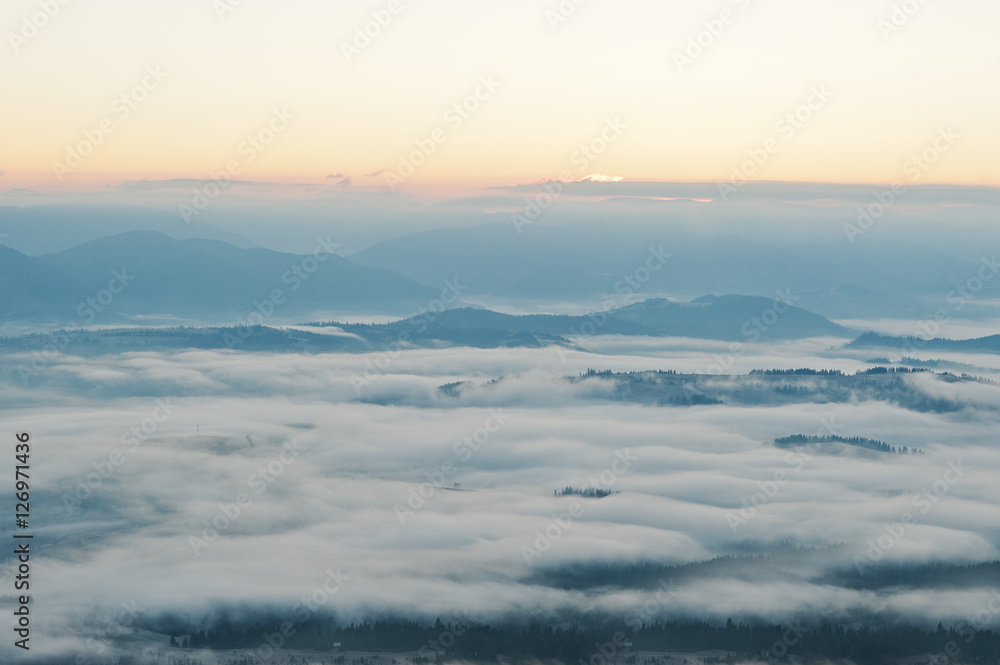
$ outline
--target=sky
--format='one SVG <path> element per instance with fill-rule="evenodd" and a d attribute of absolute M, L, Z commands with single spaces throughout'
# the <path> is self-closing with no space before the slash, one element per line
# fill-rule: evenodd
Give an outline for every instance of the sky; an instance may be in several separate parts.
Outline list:
<path fill-rule="evenodd" d="M 172 256 L 239 256 L 287 287 L 284 275 L 313 257 L 264 254 L 266 250 L 309 254 L 321 243 L 361 266 L 387 267 L 438 292 L 452 281 L 463 302 L 519 312 L 595 312 L 639 298 L 774 293 L 862 330 L 963 337 L 996 332 L 1000 129 L 996 0 L 492 0 L 169 0 L 5 0 L 0 12 L 0 268 L 0 292 L 28 301 L 109 266 L 159 288 L 180 274 L 170 302 L 203 300 L 231 282 L 222 258 L 193 287 L 186 259 L 143 266 L 134 246 L 168 247 Z M 81 349 L 0 352 L 0 419 L 32 433 L 39 537 L 36 627 L 47 654 L 83 651 L 121 603 L 138 602 L 150 618 L 179 612 L 208 621 L 236 608 L 284 611 L 342 566 L 348 580 L 328 608 L 349 621 L 389 615 L 432 619 L 462 607 L 478 618 L 625 618 L 653 594 L 639 587 L 578 592 L 547 583 L 581 562 L 683 564 L 790 543 L 807 547 L 785 571 L 729 569 L 684 583 L 674 604 L 655 606 L 655 618 L 912 622 L 923 627 L 958 622 L 1000 590 L 942 585 L 873 591 L 829 582 L 828 573 L 853 569 L 859 557 L 896 564 L 989 562 L 1000 560 L 1000 451 L 993 447 L 1000 396 L 1000 357 L 907 349 L 922 361 L 954 362 L 985 380 L 900 373 L 897 382 L 932 406 L 957 401 L 964 409 L 921 412 L 887 401 L 669 407 L 627 403 L 610 379 L 564 380 L 591 369 L 705 372 L 804 367 L 852 372 L 873 365 L 869 348 L 830 350 L 847 338 L 743 343 L 581 334 L 576 348 L 399 348 L 362 354 L 126 349 L 89 356 Z M 850 450 L 799 460 L 771 443 L 780 436 L 830 432 L 921 448 L 926 455 L 873 456 Z M 524 554 L 576 498 L 552 496 L 558 488 L 592 486 L 622 453 L 636 461 L 607 485 L 619 493 L 594 501 L 538 562 Z M 869 549 L 954 467 L 966 470 L 919 520 L 875 557 Z M 197 542 L 260 478 L 263 464 L 273 476 L 240 515 Z M 459 469 L 422 508 L 410 506 L 411 493 L 450 463 Z M 732 521 L 779 473 L 792 478 L 740 527 Z M 47 317 L 11 321 L 19 332 L 74 318 L 59 299 Z M 269 294 L 232 290 L 256 307 L 284 289 L 261 273 Z M 129 323 L 159 321 L 128 309 L 129 294 L 115 304 Z M 482 433 L 488 441 L 467 458 L 456 445 Z M 134 230 L 164 232 L 114 238 L 80 249 L 82 243 Z M 325 319 L 367 315 L 335 304 Z M 126 435 L 150 424 L 153 430 L 132 448 Z M 7 589 L 12 561 L 2 555 L 0 585 Z"/>
<path fill-rule="evenodd" d="M 985 0 L 938 2 L 865 0 L 819 3 L 792 0 L 646 1 L 557 0 L 492 2 L 424 0 L 330 3 L 317 0 L 175 0 L 170 3 L 10 0 L 0 10 L 0 82 L 6 102 L 0 106 L 0 190 L 21 187 L 49 190 L 96 188 L 126 180 L 217 177 L 228 169 L 231 178 L 415 191 L 471 192 L 547 179 L 578 180 L 594 175 L 631 181 L 717 182 L 739 177 L 755 180 L 885 184 L 904 177 L 917 155 L 933 160 L 919 171 L 919 182 L 997 186 L 1000 172 L 992 162 L 1000 147 L 1000 96 L 995 85 L 1000 48 L 994 33 L 1000 6 Z"/>

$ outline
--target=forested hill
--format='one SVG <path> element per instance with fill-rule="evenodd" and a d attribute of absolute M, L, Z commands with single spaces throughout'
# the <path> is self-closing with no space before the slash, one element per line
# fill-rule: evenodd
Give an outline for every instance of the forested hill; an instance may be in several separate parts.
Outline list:
<path fill-rule="evenodd" d="M 908 353 L 925 350 L 1000 354 L 1000 334 L 977 338 L 960 340 L 941 338 L 927 338 L 916 336 L 886 336 L 875 333 L 865 333 L 846 345 L 845 348 L 858 349 L 891 349 Z"/>
<path fill-rule="evenodd" d="M 762 406 L 777 406 L 804 403 L 820 404 L 883 401 L 914 411 L 943 413 L 960 411 L 971 404 L 928 393 L 914 377 L 925 376 L 930 380 L 950 384 L 993 383 L 983 378 L 920 369 L 876 367 L 850 374 L 835 370 L 800 369 L 790 370 L 755 370 L 748 374 L 734 374 L 680 373 L 672 370 L 620 372 L 589 370 L 581 375 L 565 377 L 564 381 L 574 384 L 586 382 L 604 382 L 603 389 L 595 392 L 616 401 L 633 402 L 654 406 L 684 407 L 721 405 Z M 468 381 L 443 385 L 438 390 L 457 399 L 470 392 L 495 390 L 500 382 L 514 380 L 509 377 L 478 384 Z M 977 406 L 995 411 L 993 403 L 987 400 Z"/>

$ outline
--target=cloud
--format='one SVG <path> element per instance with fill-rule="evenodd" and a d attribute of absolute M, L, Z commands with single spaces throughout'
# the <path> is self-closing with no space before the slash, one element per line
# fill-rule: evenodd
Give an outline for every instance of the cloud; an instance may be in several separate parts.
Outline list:
<path fill-rule="evenodd" d="M 596 182 L 600 183 L 619 182 L 623 180 L 623 178 L 619 176 L 610 176 L 602 174 L 592 174 L 579 179 L 577 182 Z"/>
<path fill-rule="evenodd" d="M 189 189 L 193 187 L 200 187 L 216 181 L 208 179 L 184 178 L 156 180 L 136 180 L 124 181 L 116 185 L 117 190 L 125 192 L 155 191 L 179 189 Z M 277 186 L 277 183 L 260 182 L 240 180 L 231 180 L 228 186 L 235 187 L 270 187 Z"/>
<path fill-rule="evenodd" d="M 881 403 L 789 405 L 781 408 L 640 406 L 612 400 L 613 385 L 600 380 L 572 384 L 561 379 L 594 366 L 630 369 L 698 367 L 723 347 L 694 340 L 626 340 L 610 337 L 590 340 L 594 350 L 562 356 L 553 349 L 415 349 L 401 351 L 358 399 L 351 380 L 379 356 L 193 352 L 57 356 L 29 391 L 19 384 L 15 369 L 31 356 L 0 355 L 0 414 L 41 441 L 31 462 L 43 471 L 33 498 L 49 544 L 36 561 L 46 572 L 36 593 L 47 614 L 37 633 L 54 644 L 87 639 L 93 629 L 79 619 L 81 606 L 100 616 L 133 599 L 150 616 L 169 611 L 198 618 L 229 608 L 287 608 L 322 583 L 326 569 L 340 567 L 350 578 L 329 608 L 346 620 L 389 615 L 435 618 L 461 608 L 488 622 L 512 616 L 624 617 L 654 599 L 655 586 L 574 590 L 549 584 L 546 577 L 570 566 L 617 562 L 694 563 L 784 540 L 816 547 L 773 567 L 716 566 L 713 573 L 684 578 L 670 604 L 655 603 L 656 617 L 785 621 L 806 615 L 853 621 L 857 615 L 931 623 L 960 619 L 987 598 L 984 589 L 906 588 L 870 591 L 829 582 L 907 510 L 918 520 L 883 556 L 894 563 L 990 561 L 1000 555 L 992 525 L 1000 519 L 1000 453 L 986 445 L 995 426 L 992 392 L 968 396 L 983 407 L 955 415 L 915 413 Z M 782 435 L 815 432 L 824 417 L 840 424 L 844 434 L 866 436 L 926 449 L 928 455 L 878 458 L 815 456 L 801 463 L 765 442 Z M 807 341 L 753 347 L 742 360 L 748 368 L 776 361 L 840 367 L 859 361 L 822 358 L 828 343 Z M 608 486 L 622 493 L 598 500 L 551 496 L 554 489 L 583 486 L 610 469 L 623 448 L 635 461 Z M 576 501 L 584 512 L 530 565 L 522 554 Z M 968 471 L 924 514 L 913 503 L 957 459 Z M 788 477 L 735 533 L 728 520 L 781 472 Z M 190 542 L 218 518 L 221 533 L 195 556 Z M 438 385 L 463 379 L 473 383 L 456 398 L 441 394 Z M 223 517 L 242 493 L 252 499 L 235 520 Z M 170 400 L 171 416 L 153 426 L 157 400 Z M 290 463 L 280 462 L 285 444 L 294 440 L 298 453 Z M 952 389 L 921 375 L 929 395 Z M 487 432 L 491 410 L 500 409 L 503 425 Z"/>
<path fill-rule="evenodd" d="M 739 204 L 762 203 L 809 204 L 816 207 L 869 204 L 873 200 L 874 188 L 868 185 L 775 182 L 761 181 L 745 183 L 731 200 Z M 672 182 L 608 180 L 600 174 L 595 174 L 566 184 L 564 194 L 574 196 L 616 196 L 647 197 L 661 199 L 720 199 L 719 182 L 680 183 Z M 908 206 L 942 206 L 960 204 L 992 206 L 1000 205 L 1000 188 L 984 186 L 930 185 L 917 185 L 908 188 L 904 203 Z M 510 193 L 539 190 L 546 180 L 500 188 Z"/>

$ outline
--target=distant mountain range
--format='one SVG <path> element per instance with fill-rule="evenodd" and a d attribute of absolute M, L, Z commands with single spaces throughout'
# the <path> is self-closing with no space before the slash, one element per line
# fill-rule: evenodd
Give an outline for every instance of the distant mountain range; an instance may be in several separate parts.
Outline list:
<path fill-rule="evenodd" d="M 687 303 L 658 298 L 581 316 L 535 314 L 519 316 L 472 308 L 460 300 L 461 288 L 457 285 L 448 294 L 387 269 L 359 265 L 336 254 L 332 240 L 318 241 L 314 254 L 296 255 L 201 238 L 178 240 L 154 231 L 133 231 L 90 241 L 60 252 L 33 257 L 0 245 L 0 321 L 60 325 L 68 329 L 91 324 L 147 325 L 168 323 L 274 325 L 310 318 L 334 318 L 370 314 L 402 316 L 420 313 L 382 326 L 335 324 L 349 333 L 368 339 L 437 339 L 451 344 L 490 345 L 515 343 L 521 334 L 523 343 L 562 342 L 564 338 L 600 334 L 674 336 L 749 342 L 825 336 L 850 337 L 853 331 L 778 298 L 732 295 L 703 297 Z"/>
<path fill-rule="evenodd" d="M 32 256 L 56 253 L 97 239 L 133 231 L 153 231 L 162 233 L 176 239 L 199 238 L 218 240 L 240 247 L 254 247 L 254 243 L 243 235 L 226 231 L 206 222 L 188 223 L 171 212 L 144 207 L 124 205 L 90 205 L 62 203 L 20 207 L 13 205 L 0 205 L 0 233 L 5 245 Z M 0 195 L 0 204 L 12 198 L 16 191 L 11 190 Z"/>
<path fill-rule="evenodd" d="M 190 183 L 177 180 L 169 183 L 131 183 L 129 192 L 158 191 L 157 205 L 110 205 L 98 199 L 53 198 L 51 203 L 23 205 L 26 200 L 13 191 L 0 195 L 0 206 L 0 244 L 37 258 L 126 231 L 158 232 L 178 240 L 199 239 L 220 241 L 246 249 L 258 247 L 301 254 L 310 250 L 317 236 L 333 237 L 350 263 L 393 272 L 419 284 L 439 289 L 445 280 L 457 280 L 464 286 L 463 299 L 545 307 L 553 303 L 599 302 L 608 293 L 687 300 L 706 294 L 737 293 L 767 297 L 792 287 L 797 306 L 849 325 L 852 320 L 895 318 L 921 321 L 965 292 L 961 316 L 981 320 L 995 318 L 1000 279 L 993 279 L 995 259 L 951 247 L 947 237 L 917 245 L 911 236 L 895 239 L 872 233 L 855 245 L 847 241 L 836 209 L 809 209 L 825 223 L 805 226 L 789 222 L 803 211 L 783 210 L 785 232 L 746 233 L 747 221 L 767 222 L 760 210 L 717 209 L 710 216 L 703 205 L 674 202 L 646 210 L 594 204 L 568 211 L 549 210 L 543 219 L 517 230 L 508 211 L 468 216 L 448 206 L 421 208 L 400 202 L 375 210 L 346 201 L 301 202 L 290 208 L 274 201 L 241 200 L 239 206 L 221 205 L 189 225 L 176 215 L 176 205 L 164 203 Z M 954 233 L 950 239 L 964 247 L 973 242 Z M 729 220 L 724 224 L 708 223 L 716 213 Z M 403 316 L 410 310 L 389 308 L 386 312 Z M 611 217 L 599 222 L 598 208 Z M 31 200 L 49 201 L 40 194 Z"/>
<path fill-rule="evenodd" d="M 512 347 L 537 347 L 551 345 L 586 347 L 586 338 L 594 335 L 679 336 L 732 341 L 782 340 L 822 336 L 847 336 L 852 332 L 810 312 L 790 306 L 769 325 L 767 312 L 774 311 L 775 302 L 765 298 L 741 296 L 710 297 L 690 303 L 678 303 L 656 298 L 614 310 L 582 316 L 548 315 L 512 315 L 469 307 L 422 314 L 386 324 L 320 322 L 280 328 L 265 325 L 214 327 L 136 328 L 101 330 L 79 330 L 57 333 L 74 352 L 82 354 L 185 348 L 216 349 L 229 348 L 247 351 L 368 352 L 393 348 L 397 345 L 419 347 L 463 346 L 483 348 Z M 51 342 L 51 335 L 42 333 L 0 339 L 0 351 L 16 352 L 42 349 Z"/>
<path fill-rule="evenodd" d="M 330 313 L 363 313 L 404 315 L 427 308 L 442 292 L 417 283 L 392 271 L 356 265 L 318 243 L 315 254 L 295 255 L 258 248 L 241 248 L 218 240 L 196 239 L 177 240 L 157 232 L 135 231 L 95 240 L 57 253 L 34 257 L 0 245 L 0 321 L 46 321 L 70 326 L 107 322 L 137 322 L 136 317 L 175 317 L 215 323 L 251 319 L 250 323 L 265 323 L 274 315 L 282 318 Z"/>
<path fill-rule="evenodd" d="M 121 328 L 111 329 L 59 331 L 48 333 L 35 333 L 14 337 L 0 338 L 0 353 L 39 351 L 54 346 L 71 355 L 89 356 L 139 351 L 164 351 L 182 349 L 218 350 L 229 349 L 250 352 L 285 353 L 366 353 L 393 349 L 396 342 L 412 347 L 465 346 L 483 348 L 514 347 L 538 347 L 556 344 L 568 346 L 570 341 L 553 336 L 499 331 L 453 331 L 447 336 L 414 334 L 404 338 L 396 338 L 392 330 L 377 326 L 365 327 L 365 336 L 344 331 L 314 331 L 302 326 L 282 328 L 263 326 L 228 326 L 222 327 Z"/>
<path fill-rule="evenodd" d="M 924 350 L 981 353 L 988 353 L 995 354 L 1000 353 L 1000 334 L 973 339 L 957 340 L 942 338 L 924 338 L 912 336 L 888 336 L 869 332 L 862 335 L 848 344 L 844 348 L 877 349 L 891 349 L 901 352 L 911 352 Z"/>
<path fill-rule="evenodd" d="M 664 299 L 651 299 L 616 309 L 579 316 L 542 314 L 510 315 L 484 309 L 462 308 L 427 314 L 379 326 L 342 325 L 343 330 L 365 336 L 374 329 L 389 331 L 396 337 L 406 337 L 417 332 L 422 337 L 435 334 L 443 339 L 453 339 L 458 331 L 485 334 L 498 331 L 567 337 L 589 337 L 594 335 L 675 336 L 718 340 L 752 342 L 770 340 L 783 340 L 825 336 L 851 337 L 855 332 L 806 310 L 763 297 L 731 295 L 721 297 L 707 296 L 688 303 L 675 302 Z"/>
<path fill-rule="evenodd" d="M 835 319 L 891 318 L 920 319 L 933 314 L 950 292 L 976 274 L 981 265 L 956 259 L 940 251 L 904 244 L 887 247 L 869 240 L 854 247 L 841 236 L 822 236 L 823 242 L 775 244 L 773 238 L 739 235 L 696 223 L 678 224 L 666 219 L 640 225 L 582 221 L 572 222 L 548 216 L 518 232 L 509 220 L 474 227 L 425 230 L 378 243 L 347 257 L 358 264 L 391 269 L 422 283 L 437 284 L 444 278 L 459 276 L 468 287 L 469 299 L 492 297 L 517 300 L 580 300 L 604 293 L 669 294 L 679 300 L 706 294 L 740 293 L 765 296 L 792 287 L 802 307 Z M 1000 280 L 988 280 L 963 309 L 963 317 L 995 316 L 995 310 L 984 303 L 1000 289 Z M 646 271 L 651 253 L 670 255 L 665 261 Z"/>

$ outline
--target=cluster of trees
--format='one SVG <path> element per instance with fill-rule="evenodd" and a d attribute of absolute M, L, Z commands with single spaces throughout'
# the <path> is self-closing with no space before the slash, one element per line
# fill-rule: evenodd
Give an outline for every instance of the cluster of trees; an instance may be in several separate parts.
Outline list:
<path fill-rule="evenodd" d="M 925 368 L 893 367 L 878 366 L 864 370 L 858 370 L 855 375 L 889 374 L 894 373 L 916 373 L 929 371 Z"/>
<path fill-rule="evenodd" d="M 679 373 L 674 370 L 635 370 L 627 372 L 616 373 L 609 369 L 598 371 L 589 367 L 585 372 L 579 375 L 584 378 L 598 376 L 612 376 L 617 374 L 624 376 L 653 374 L 666 375 L 678 375 Z"/>
<path fill-rule="evenodd" d="M 770 369 L 766 370 L 758 369 L 751 370 L 750 374 L 769 375 L 794 375 L 817 376 L 845 376 L 841 370 L 836 370 L 801 368 L 799 369 Z"/>
<path fill-rule="evenodd" d="M 596 488 L 576 488 L 571 486 L 567 486 L 561 490 L 554 490 L 553 493 L 556 496 L 565 496 L 574 495 L 589 498 L 595 498 L 600 499 L 615 494 L 619 494 L 621 491 Z"/>
<path fill-rule="evenodd" d="M 720 405 L 725 403 L 721 400 L 704 394 L 691 392 L 685 395 L 678 395 L 666 397 L 661 400 L 661 403 L 667 404 L 692 406 L 709 405 Z"/>
<path fill-rule="evenodd" d="M 612 373 L 591 371 L 590 377 L 608 377 L 616 384 L 612 396 L 615 400 L 662 406 L 684 406 L 725 404 L 757 406 L 796 403 L 849 403 L 874 400 L 888 402 L 910 410 L 921 412 L 951 413 L 965 409 L 970 405 L 965 401 L 934 397 L 904 378 L 914 370 L 876 369 L 847 374 L 837 370 L 815 369 L 756 369 L 749 375 L 716 376 L 651 371 L 647 372 Z M 939 374 L 942 380 L 951 382 L 964 380 L 947 374 Z M 570 382 L 587 380 L 588 375 L 568 377 Z"/>
<path fill-rule="evenodd" d="M 783 386 L 779 386 L 775 389 L 779 394 L 790 395 L 804 395 L 813 391 L 805 386 L 797 386 L 785 385 Z"/>
<path fill-rule="evenodd" d="M 922 450 L 905 446 L 898 447 L 890 445 L 884 442 L 863 437 L 843 437 L 834 435 L 822 436 L 814 436 L 797 434 L 773 440 L 775 445 L 781 447 L 828 443 L 840 443 L 891 454 L 923 454 Z"/>

